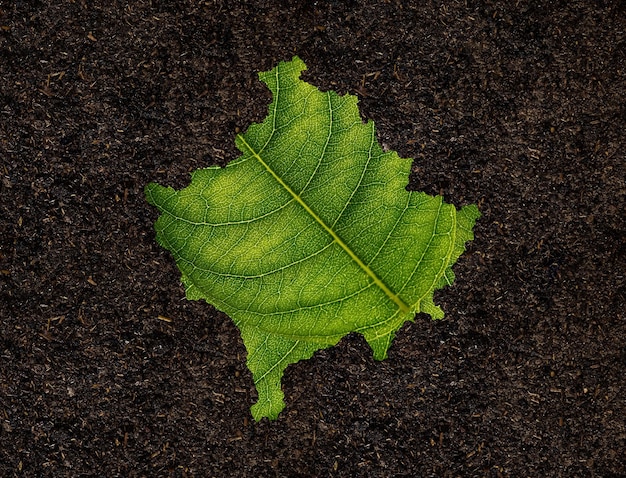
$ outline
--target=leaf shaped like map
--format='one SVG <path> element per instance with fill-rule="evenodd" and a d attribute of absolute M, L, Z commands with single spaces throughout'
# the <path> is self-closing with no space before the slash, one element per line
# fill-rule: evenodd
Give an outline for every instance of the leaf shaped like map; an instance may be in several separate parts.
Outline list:
<path fill-rule="evenodd" d="M 321 91 L 298 78 L 306 66 L 298 57 L 258 76 L 274 94 L 267 118 L 236 137 L 236 145 L 243 154 L 223 168 L 211 167 L 193 172 L 190 186 L 178 191 L 152 183 L 146 187 L 147 200 L 162 212 L 155 225 L 158 242 L 175 256 L 189 300 L 203 299 L 230 316 L 240 330 L 247 352 L 247 365 L 251 371 L 259 398 L 252 408 L 253 417 L 275 419 L 284 407 L 281 379 L 287 365 L 311 357 L 315 351 L 335 345 L 346 333 L 357 332 L 364 336 L 378 360 L 385 358 L 395 332 L 418 312 L 426 312 L 436 319 L 443 318 L 443 311 L 433 303 L 433 291 L 453 282 L 452 266 L 463 251 L 466 241 L 473 239 L 472 228 L 480 214 L 474 204 L 458 210 L 437 197 L 406 190 L 412 160 L 399 158 L 396 152 L 384 152 L 378 144 L 373 122 L 362 123 L 354 96 Z"/>

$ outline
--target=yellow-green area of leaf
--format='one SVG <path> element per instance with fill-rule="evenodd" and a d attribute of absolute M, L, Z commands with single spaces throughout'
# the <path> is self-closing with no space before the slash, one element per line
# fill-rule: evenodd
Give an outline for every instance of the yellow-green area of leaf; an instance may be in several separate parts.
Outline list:
<path fill-rule="evenodd" d="M 297 57 L 259 75 L 274 95 L 267 118 L 236 137 L 236 145 L 242 154 L 225 167 L 211 167 L 193 172 L 191 185 L 179 191 L 152 183 L 146 187 L 147 200 L 162 212 L 156 223 L 157 241 L 173 255 L 180 269 L 188 300 L 203 299 L 230 316 L 239 329 L 247 351 L 247 360 L 258 394 L 258 401 L 252 407 L 252 417 L 275 419 L 284 407 L 281 379 L 286 366 L 312 356 L 315 351 L 335 345 L 346 333 L 357 332 L 364 336 L 378 361 L 385 358 L 395 332 L 418 312 L 425 312 L 435 319 L 443 318 L 443 311 L 433 303 L 433 291 L 454 282 L 452 267 L 473 235 L 472 228 L 480 213 L 474 204 L 458 210 L 437 197 L 406 190 L 412 160 L 400 158 L 395 152 L 383 152 L 376 139 L 374 123 L 361 121 L 355 96 L 324 92 L 298 78 L 306 65 Z"/>

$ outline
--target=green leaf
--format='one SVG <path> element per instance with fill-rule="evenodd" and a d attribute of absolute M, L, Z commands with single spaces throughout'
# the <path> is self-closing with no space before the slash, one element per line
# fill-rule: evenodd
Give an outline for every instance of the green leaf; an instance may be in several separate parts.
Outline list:
<path fill-rule="evenodd" d="M 267 118 L 236 137 L 236 144 L 242 155 L 224 168 L 211 167 L 193 172 L 190 186 L 178 191 L 152 183 L 146 187 L 147 200 L 162 213 L 155 224 L 158 242 L 175 256 L 189 300 L 203 299 L 230 316 L 240 330 L 248 354 L 247 359 L 259 397 L 251 409 L 254 419 L 275 418 L 284 407 L 281 379 L 286 366 L 312 356 L 315 351 L 335 345 L 346 333 L 357 332 L 364 336 L 378 361 L 385 358 L 395 332 L 418 312 L 428 313 L 435 319 L 443 318 L 443 311 L 433 303 L 433 291 L 453 282 L 452 266 L 473 237 L 472 228 L 480 214 L 474 204 L 458 210 L 437 197 L 405 190 L 412 160 L 399 158 L 396 152 L 384 152 L 378 144 L 373 122 L 362 123 L 354 96 L 321 91 L 298 78 L 306 66 L 298 57 L 258 76 L 274 94 Z"/>

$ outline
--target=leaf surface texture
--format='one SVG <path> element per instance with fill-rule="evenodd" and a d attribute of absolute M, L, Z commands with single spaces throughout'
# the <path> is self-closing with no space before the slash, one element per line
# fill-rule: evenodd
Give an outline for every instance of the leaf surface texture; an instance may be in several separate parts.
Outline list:
<path fill-rule="evenodd" d="M 287 365 L 312 356 L 315 351 L 335 345 L 346 334 L 357 331 L 366 338 L 376 359 L 384 359 L 396 329 L 419 312 L 429 313 L 435 320 L 443 317 L 443 311 L 433 303 L 433 292 L 454 281 L 453 265 L 473 236 L 472 229 L 480 214 L 474 204 L 458 210 L 438 197 L 405 190 L 412 160 L 399 158 L 396 152 L 384 152 L 377 142 L 373 122 L 362 123 L 355 96 L 320 91 L 299 78 L 306 65 L 297 57 L 259 75 L 274 95 L 267 118 L 236 137 L 236 144 L 242 155 L 224 168 L 211 167 L 193 172 L 190 186 L 178 191 L 152 183 L 146 187 L 147 200 L 162 212 L 155 225 L 158 242 L 175 256 L 189 300 L 203 299 L 230 316 L 240 330 L 248 354 L 247 359 L 259 397 L 251 409 L 255 419 L 276 418 L 284 406 L 281 378 Z"/>

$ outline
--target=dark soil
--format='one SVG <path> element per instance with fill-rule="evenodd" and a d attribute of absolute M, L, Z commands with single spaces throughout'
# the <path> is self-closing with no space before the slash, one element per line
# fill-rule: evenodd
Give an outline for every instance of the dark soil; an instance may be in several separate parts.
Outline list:
<path fill-rule="evenodd" d="M 394 477 L 401 476 L 621 477 L 626 475 L 626 6 L 623 1 L 289 1 L 179 1 L 0 0 L 0 476 Z M 254 423 L 248 410 L 255 397 L 242 343 L 231 320 L 204 303 L 185 301 L 174 260 L 153 240 L 156 211 L 145 202 L 142 189 L 150 180 L 178 187 L 188 183 L 191 170 L 235 158 L 234 134 L 266 116 L 270 95 L 255 75 L 296 54 L 310 67 L 303 77 L 321 88 L 359 94 L 363 117 L 375 120 L 381 144 L 416 160 L 408 188 L 441 195 L 458 206 L 478 202 L 483 213 L 470 246 L 455 268 L 457 283 L 435 295 L 448 316 L 438 323 L 421 314 L 399 331 L 386 361 L 375 362 L 362 336 L 349 335 L 340 344 L 288 369 L 283 382 L 288 405 L 277 421 Z"/>

